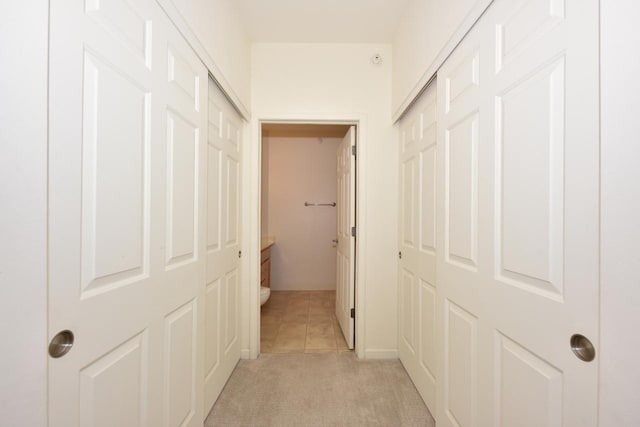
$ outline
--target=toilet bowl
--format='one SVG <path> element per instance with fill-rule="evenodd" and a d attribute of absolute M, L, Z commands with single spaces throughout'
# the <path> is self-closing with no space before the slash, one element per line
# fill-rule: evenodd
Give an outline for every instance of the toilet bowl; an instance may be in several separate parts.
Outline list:
<path fill-rule="evenodd" d="M 266 303 L 270 296 L 270 288 L 266 287 L 260 287 L 260 304 L 261 306 Z"/>

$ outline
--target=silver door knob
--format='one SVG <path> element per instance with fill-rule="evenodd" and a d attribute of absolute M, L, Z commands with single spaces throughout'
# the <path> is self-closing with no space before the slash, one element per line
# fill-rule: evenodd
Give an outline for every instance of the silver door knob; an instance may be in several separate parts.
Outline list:
<path fill-rule="evenodd" d="M 73 333 L 69 330 L 63 330 L 55 335 L 50 342 L 48 349 L 49 355 L 53 358 L 58 358 L 63 356 L 69 352 L 73 346 L 74 341 L 74 337 Z"/>
<path fill-rule="evenodd" d="M 570 340 L 570 344 L 572 352 L 581 360 L 587 362 L 591 362 L 595 357 L 595 349 L 592 343 L 589 339 L 584 336 L 580 334 L 574 334 Z"/>

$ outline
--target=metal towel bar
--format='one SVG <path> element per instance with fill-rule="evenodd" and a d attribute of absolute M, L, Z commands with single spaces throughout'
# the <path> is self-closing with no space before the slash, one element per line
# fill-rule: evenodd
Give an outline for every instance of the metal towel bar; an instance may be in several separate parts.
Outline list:
<path fill-rule="evenodd" d="M 331 203 L 315 203 L 305 202 L 304 205 L 305 207 L 314 206 L 328 206 L 335 207 L 336 205 L 336 203 L 335 202 Z"/>

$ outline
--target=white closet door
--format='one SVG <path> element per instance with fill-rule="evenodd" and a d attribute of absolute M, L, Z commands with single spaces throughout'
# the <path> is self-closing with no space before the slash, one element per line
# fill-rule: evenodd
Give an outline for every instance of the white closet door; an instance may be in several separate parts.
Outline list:
<path fill-rule="evenodd" d="M 434 81 L 400 123 L 399 238 L 399 355 L 401 360 L 429 408 L 436 408 L 436 386 L 437 356 L 435 334 L 436 270 L 436 86 Z"/>
<path fill-rule="evenodd" d="M 156 212 L 158 219 L 164 214 L 165 229 L 162 297 L 163 336 L 164 354 L 162 407 L 164 412 L 163 421 L 165 426 L 201 426 L 204 419 L 203 398 L 204 332 L 206 261 L 206 195 L 207 89 L 208 71 L 174 26 L 167 23 L 167 38 L 162 40 L 161 59 L 168 69 L 167 77 L 159 73 L 155 75 L 167 82 L 160 88 L 166 88 L 166 102 L 162 103 L 166 138 L 162 147 L 166 155 L 164 159 L 165 173 L 164 208 Z"/>
<path fill-rule="evenodd" d="M 434 415 L 439 425 L 460 427 L 493 425 L 479 413 L 484 409 L 480 398 L 493 392 L 491 380 L 481 376 L 484 369 L 492 369 L 489 358 L 480 349 L 488 349 L 494 344 L 490 333 L 480 334 L 486 330 L 482 313 L 490 309 L 501 310 L 501 303 L 490 298 L 478 271 L 490 267 L 479 262 L 479 229 L 489 225 L 490 219 L 483 216 L 483 222 L 479 223 L 479 171 L 478 156 L 480 126 L 491 126 L 480 121 L 486 112 L 480 111 L 481 81 L 480 65 L 488 65 L 489 60 L 480 55 L 481 29 L 490 24 L 481 19 L 469 33 L 438 72 L 437 244 L 440 249 L 436 257 L 437 281 L 436 311 L 437 321 L 437 345 L 442 357 L 438 372 L 437 407 Z M 492 172 L 482 169 L 483 179 Z"/>
<path fill-rule="evenodd" d="M 206 135 L 206 69 L 153 0 L 82 1 L 76 0 L 51 2 L 49 196 L 49 337 L 68 329 L 75 335 L 75 343 L 66 356 L 49 359 L 49 424 L 53 426 L 197 426 L 203 423 L 202 376 L 205 266 L 204 259 L 204 146 Z"/>
<path fill-rule="evenodd" d="M 205 342 L 205 408 L 208 412 L 215 402 L 240 357 L 239 323 L 240 319 L 240 250 L 241 228 L 240 207 L 241 139 L 242 119 L 212 80 L 209 78 L 208 87 L 209 99 L 207 161 L 207 272 Z"/>
<path fill-rule="evenodd" d="M 597 361 L 585 362 L 574 356 L 569 342 L 574 333 L 588 337 L 597 348 L 598 334 L 598 1 L 594 0 L 496 0 L 438 72 L 438 246 L 443 249 L 437 253 L 439 344 L 444 357 L 439 374 L 437 421 L 442 426 L 591 426 L 597 424 Z"/>
<path fill-rule="evenodd" d="M 355 274 L 354 267 L 355 255 L 355 236 L 352 232 L 355 222 L 355 156 L 352 151 L 356 143 L 356 126 L 351 126 L 338 147 L 337 154 L 337 200 L 336 204 L 337 220 L 337 237 L 338 241 L 336 255 L 336 316 L 349 349 L 354 349 L 354 339 L 355 319 L 351 312 L 355 305 Z"/>

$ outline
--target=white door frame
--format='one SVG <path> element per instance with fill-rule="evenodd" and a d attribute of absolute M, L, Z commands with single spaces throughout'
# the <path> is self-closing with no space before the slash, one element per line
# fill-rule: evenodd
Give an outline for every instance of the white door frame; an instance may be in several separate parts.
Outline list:
<path fill-rule="evenodd" d="M 261 128 L 263 123 L 300 124 L 330 124 L 353 125 L 357 127 L 356 186 L 356 218 L 357 230 L 355 268 L 356 279 L 355 284 L 355 309 L 356 313 L 355 324 L 355 353 L 358 358 L 365 358 L 365 321 L 366 245 L 367 227 L 365 211 L 367 188 L 366 171 L 367 136 L 366 132 L 368 128 L 366 115 L 356 113 L 350 114 L 329 114 L 283 113 L 255 113 L 251 121 L 250 145 L 244 152 L 248 154 L 244 159 L 243 195 L 244 219 L 246 224 L 243 245 L 246 249 L 247 257 L 245 261 L 243 275 L 248 281 L 247 299 L 242 306 L 249 308 L 242 313 L 244 328 L 248 335 L 248 349 L 243 350 L 242 358 L 257 358 L 260 351 L 260 306 L 259 302 L 260 262 L 261 175 L 262 137 Z"/>

